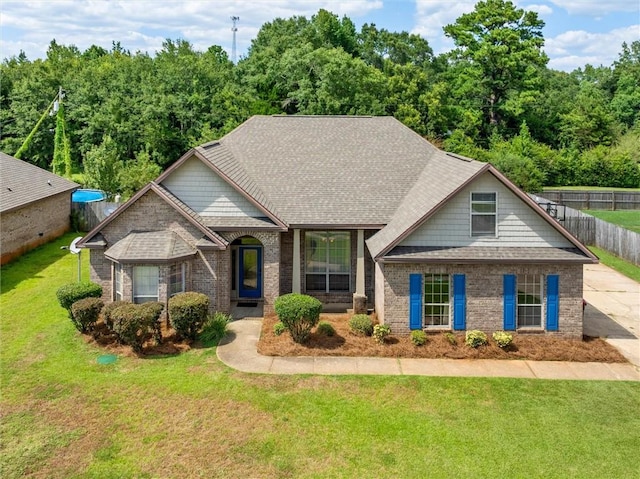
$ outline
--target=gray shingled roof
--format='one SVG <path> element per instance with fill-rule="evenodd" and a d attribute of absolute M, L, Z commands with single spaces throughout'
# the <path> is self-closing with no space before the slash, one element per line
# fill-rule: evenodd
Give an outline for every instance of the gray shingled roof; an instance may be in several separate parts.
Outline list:
<path fill-rule="evenodd" d="M 65 192 L 71 192 L 81 186 L 36 166 L 0 152 L 0 212 L 5 213 L 42 199 Z"/>
<path fill-rule="evenodd" d="M 478 263 L 525 263 L 529 262 L 540 263 L 593 263 L 594 261 L 577 248 L 518 247 L 482 247 L 478 246 L 456 247 L 419 247 L 397 246 L 384 256 L 383 262 L 414 262 L 467 264 Z"/>
<path fill-rule="evenodd" d="M 206 145 L 208 159 L 240 185 L 249 192 L 253 183 L 261 194 L 268 197 L 280 217 L 290 225 L 380 226 L 388 223 L 421 171 L 442 152 L 398 121 L 391 117 L 289 116 L 255 116 L 224 137 L 219 142 Z"/>
<path fill-rule="evenodd" d="M 136 232 L 132 232 L 109 248 L 104 253 L 106 257 L 115 261 L 123 263 L 148 262 L 164 262 L 173 261 L 195 255 L 197 250 L 184 241 L 176 232 L 163 230 L 165 231 Z"/>

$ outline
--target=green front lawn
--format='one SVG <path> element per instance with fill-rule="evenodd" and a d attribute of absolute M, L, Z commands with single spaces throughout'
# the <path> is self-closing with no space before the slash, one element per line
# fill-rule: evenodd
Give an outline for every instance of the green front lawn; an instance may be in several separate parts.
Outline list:
<path fill-rule="evenodd" d="M 637 266 L 612 254 L 605 250 L 590 245 L 589 249 L 599 257 L 601 263 L 614 269 L 620 273 L 640 283 L 640 267 Z"/>
<path fill-rule="evenodd" d="M 635 232 L 640 233 L 640 210 L 617 210 L 613 211 L 609 210 L 584 210 L 584 212 L 588 214 L 608 222 L 622 227 Z"/>
<path fill-rule="evenodd" d="M 230 369 L 218 362 L 214 348 L 195 348 L 180 356 L 156 358 L 120 357 L 114 365 L 99 365 L 96 360 L 104 351 L 77 334 L 53 294 L 59 285 L 76 279 L 76 258 L 59 247 L 71 243 L 73 233 L 2 268 L 0 304 L 1 327 L 0 469 L 4 478 L 31 476 L 54 478 L 237 478 L 426 477 L 625 478 L 637 475 L 637 452 L 640 448 L 640 384 L 631 382 L 559 381 L 478 378 L 277 376 L 244 374 Z M 88 274 L 87 257 L 83 257 L 84 277 Z"/>

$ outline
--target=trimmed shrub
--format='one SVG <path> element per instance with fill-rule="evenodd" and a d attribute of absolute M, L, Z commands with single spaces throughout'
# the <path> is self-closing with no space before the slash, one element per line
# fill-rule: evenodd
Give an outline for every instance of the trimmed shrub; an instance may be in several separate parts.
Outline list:
<path fill-rule="evenodd" d="M 274 324 L 273 330 L 274 334 L 274 335 L 279 336 L 284 333 L 287 329 L 285 325 L 280 321 L 279 321 Z"/>
<path fill-rule="evenodd" d="M 512 344 L 513 340 L 513 335 L 504 331 L 497 331 L 492 334 L 493 339 L 500 348 L 504 349 L 508 347 Z"/>
<path fill-rule="evenodd" d="M 160 302 L 147 302 L 139 305 L 139 307 L 143 309 L 144 318 L 152 332 L 155 340 L 157 344 L 161 344 L 162 340 L 161 326 L 160 317 L 164 309 L 164 304 Z"/>
<path fill-rule="evenodd" d="M 367 336 L 371 336 L 374 328 L 373 323 L 371 319 L 368 315 L 364 314 L 358 314 L 351 317 L 348 324 L 350 329 L 352 333 L 359 335 Z"/>
<path fill-rule="evenodd" d="M 113 325 L 112 312 L 117 308 L 123 305 L 132 304 L 127 301 L 113 301 L 113 302 L 105 304 L 102 310 L 102 314 L 103 320 L 108 329 L 113 330 Z"/>
<path fill-rule="evenodd" d="M 427 343 L 427 336 L 424 330 L 415 330 L 410 332 L 411 342 L 416 346 L 421 346 Z"/>
<path fill-rule="evenodd" d="M 92 332 L 99 317 L 100 312 L 104 305 L 101 299 L 93 297 L 88 297 L 74 302 L 71 306 L 71 320 L 80 333 Z"/>
<path fill-rule="evenodd" d="M 228 324 L 233 320 L 232 316 L 221 312 L 215 312 L 214 314 L 210 314 L 207 319 L 202 328 L 202 330 L 198 337 L 204 343 L 218 344 L 219 341 L 226 335 Z"/>
<path fill-rule="evenodd" d="M 317 332 L 326 336 L 331 337 L 335 335 L 335 330 L 334 328 L 329 322 L 325 321 L 320 321 L 318 324 L 317 328 Z"/>
<path fill-rule="evenodd" d="M 209 299 L 205 294 L 194 292 L 185 292 L 179 293 L 170 298 L 169 303 L 169 318 L 172 326 L 180 336 L 186 339 L 196 340 L 198 332 L 208 318 Z"/>
<path fill-rule="evenodd" d="M 450 332 L 446 332 L 442 334 L 448 342 L 452 345 L 457 345 L 457 342 L 456 335 Z"/>
<path fill-rule="evenodd" d="M 96 283 L 86 282 L 81 282 L 79 283 L 72 283 L 61 286 L 57 291 L 56 295 L 60 305 L 69 312 L 69 316 L 71 317 L 71 307 L 75 302 L 88 297 L 100 298 L 102 295 L 102 287 Z"/>
<path fill-rule="evenodd" d="M 290 333 L 294 342 L 303 343 L 307 340 L 313 327 L 318 323 L 322 305 L 320 301 L 310 296 L 297 293 L 290 293 L 277 298 L 274 303 L 274 308 L 280 320 L 285 326 Z"/>
<path fill-rule="evenodd" d="M 111 313 L 111 317 L 113 322 L 113 329 L 121 343 L 132 346 L 133 350 L 137 352 L 141 352 L 143 343 L 149 333 L 150 326 L 148 318 L 150 318 L 149 310 L 139 305 L 128 303 L 115 308 Z"/>
<path fill-rule="evenodd" d="M 389 326 L 385 324 L 379 324 L 374 326 L 372 335 L 375 341 L 379 344 L 384 344 L 387 337 L 391 334 L 391 330 Z"/>
<path fill-rule="evenodd" d="M 476 348 L 480 346 L 485 345 L 488 343 L 487 335 L 483 332 L 478 330 L 471 330 L 466 332 L 465 339 L 465 344 L 473 348 Z"/>

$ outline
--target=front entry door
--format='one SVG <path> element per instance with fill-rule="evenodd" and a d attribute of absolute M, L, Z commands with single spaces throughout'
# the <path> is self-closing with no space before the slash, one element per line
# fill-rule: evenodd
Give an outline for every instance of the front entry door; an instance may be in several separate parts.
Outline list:
<path fill-rule="evenodd" d="M 258 298 L 262 297 L 262 247 L 258 246 L 238 246 L 239 288 L 238 294 L 239 298 Z"/>

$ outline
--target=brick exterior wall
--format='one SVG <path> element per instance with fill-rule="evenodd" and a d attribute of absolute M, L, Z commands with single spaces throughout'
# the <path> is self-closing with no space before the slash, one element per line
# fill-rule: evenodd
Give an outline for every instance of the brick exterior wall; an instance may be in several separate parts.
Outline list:
<path fill-rule="evenodd" d="M 583 268 L 581 264 L 573 265 L 439 265 L 386 263 L 382 265 L 385 276 L 377 275 L 384 280 L 384 300 L 377 303 L 383 307 L 383 312 L 378 311 L 378 317 L 383 319 L 384 323 L 389 324 L 394 333 L 409 333 L 409 274 L 416 273 L 466 274 L 466 330 L 478 329 L 489 333 L 503 329 L 503 275 L 524 273 L 545 275 L 552 274 L 559 274 L 559 330 L 555 332 L 544 331 L 545 334 L 578 339 L 582 339 L 582 304 Z M 545 305 L 543 301 L 542 325 L 545 324 Z M 546 288 L 546 280 L 543 284 L 543 293 Z"/>
<path fill-rule="evenodd" d="M 301 291 L 305 294 L 315 297 L 325 304 L 347 303 L 352 305 L 356 284 L 357 240 L 357 230 L 351 231 L 350 240 L 351 267 L 350 288 L 349 292 L 331 293 L 311 292 L 305 290 L 305 259 L 306 255 L 305 248 L 305 230 L 300 231 L 300 252 L 301 256 L 300 265 Z M 280 292 L 280 294 L 292 293 L 293 264 L 293 230 L 281 234 Z M 365 293 L 367 297 L 367 308 L 373 308 L 375 292 L 374 285 L 374 263 L 365 244 Z M 376 230 L 364 230 L 364 237 L 365 241 L 376 233 Z"/>
<path fill-rule="evenodd" d="M 71 198 L 71 192 L 66 192 L 29 204 L 22 208 L 2 214 L 0 219 L 1 227 L 1 235 L 0 246 L 1 258 L 0 263 L 4 264 L 18 257 L 31 249 L 46 243 L 62 235 L 69 230 L 70 224 Z"/>

